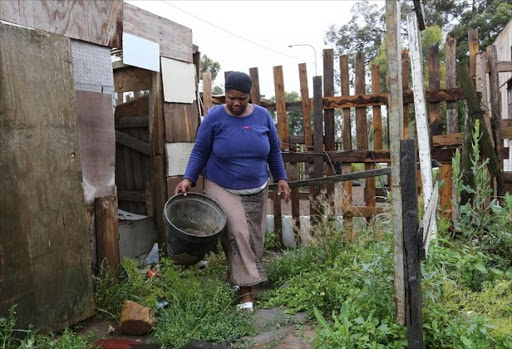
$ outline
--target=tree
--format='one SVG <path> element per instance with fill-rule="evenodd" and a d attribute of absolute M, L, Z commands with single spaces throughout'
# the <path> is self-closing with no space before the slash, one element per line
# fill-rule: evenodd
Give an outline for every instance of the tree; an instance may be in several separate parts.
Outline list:
<path fill-rule="evenodd" d="M 485 50 L 487 46 L 493 43 L 497 36 L 512 18 L 512 4 L 511 0 L 473 0 L 472 3 L 460 17 L 459 24 L 455 25 L 450 33 L 451 36 L 456 39 L 457 43 L 456 53 L 458 61 L 467 62 L 469 59 L 467 54 L 468 50 L 467 35 L 469 29 L 477 29 L 479 41 L 480 50 Z"/>
<path fill-rule="evenodd" d="M 302 113 L 297 111 L 287 111 L 288 131 L 288 135 L 304 135 L 303 118 Z M 301 99 L 297 91 L 293 91 L 291 92 L 285 92 L 285 102 L 293 102 L 300 101 Z M 271 112 L 272 117 L 276 122 L 277 117 L 275 111 Z M 271 96 L 271 100 L 275 102 L 275 96 Z"/>
<path fill-rule="evenodd" d="M 201 59 L 200 70 L 200 79 L 202 80 L 204 71 L 205 72 L 210 72 L 212 76 L 212 81 L 216 80 L 217 75 L 221 68 L 221 66 L 219 62 L 214 61 L 206 55 L 203 55 Z"/>
<path fill-rule="evenodd" d="M 457 40 L 457 57 L 459 61 L 467 60 L 467 31 L 472 28 L 477 29 L 479 33 L 480 47 L 483 50 L 494 41 L 497 36 L 512 17 L 512 0 L 423 0 L 426 24 L 427 28 L 437 26 L 443 34 L 448 33 Z M 334 46 L 336 54 L 352 54 L 358 52 L 364 52 L 367 63 L 377 58 L 382 51 L 386 29 L 385 18 L 385 6 L 379 7 L 364 0 L 353 6 L 351 10 L 353 16 L 349 23 L 338 27 L 331 25 L 324 38 L 325 43 Z M 412 2 L 401 2 L 401 6 L 403 34 L 406 34 L 406 22 L 405 17 L 412 8 Z M 424 33 L 421 40 L 425 40 Z"/>

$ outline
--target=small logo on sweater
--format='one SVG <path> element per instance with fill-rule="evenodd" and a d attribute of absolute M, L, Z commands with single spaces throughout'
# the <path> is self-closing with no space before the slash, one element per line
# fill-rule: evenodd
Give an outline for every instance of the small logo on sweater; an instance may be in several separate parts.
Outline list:
<path fill-rule="evenodd" d="M 244 126 L 243 129 L 245 130 L 249 130 L 249 126 Z"/>

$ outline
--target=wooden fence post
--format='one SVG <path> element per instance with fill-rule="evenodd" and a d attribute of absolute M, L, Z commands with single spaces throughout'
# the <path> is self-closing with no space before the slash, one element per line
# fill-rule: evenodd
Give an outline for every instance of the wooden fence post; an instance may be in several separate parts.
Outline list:
<path fill-rule="evenodd" d="M 401 141 L 401 162 L 402 194 L 403 220 L 404 246 L 406 258 L 405 271 L 406 318 L 408 349 L 423 349 L 423 343 L 422 320 L 421 301 L 421 279 L 419 250 L 420 244 L 418 233 L 419 224 L 418 219 L 418 195 L 416 183 L 416 156 L 415 141 L 411 139 Z"/>
<path fill-rule="evenodd" d="M 323 167 L 324 163 L 323 156 L 323 120 L 322 97 L 322 76 L 315 76 L 313 79 L 314 103 L 314 133 L 313 137 L 315 157 L 314 158 L 314 174 L 315 178 L 323 177 Z M 313 228 L 315 223 L 318 221 L 318 216 L 323 213 L 319 208 L 319 203 L 317 197 L 319 193 L 318 186 L 310 186 L 310 216 L 311 228 Z M 313 229 L 312 234 L 313 236 Z"/>
<path fill-rule="evenodd" d="M 117 211 L 117 197 L 113 195 L 95 198 L 95 219 L 98 266 L 101 268 L 103 266 L 103 262 L 107 262 L 107 267 L 114 271 L 118 269 L 120 261 L 119 250 L 119 237 Z"/>
<path fill-rule="evenodd" d="M 394 251 L 394 292 L 396 316 L 396 322 L 401 325 L 405 325 L 405 302 L 403 234 L 400 167 L 400 144 L 399 140 L 403 137 L 403 93 L 401 75 L 401 62 L 400 17 L 400 3 L 396 0 L 386 0 L 386 28 L 388 84 L 389 88 L 389 98 L 388 102 L 390 134 L 391 168 L 391 184 L 393 219 L 393 229 L 394 235 L 393 239 Z"/>

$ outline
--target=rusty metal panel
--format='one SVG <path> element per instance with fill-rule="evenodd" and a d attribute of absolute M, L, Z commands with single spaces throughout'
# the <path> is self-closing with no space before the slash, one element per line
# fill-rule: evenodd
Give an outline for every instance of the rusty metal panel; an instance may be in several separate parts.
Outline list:
<path fill-rule="evenodd" d="M 5 316 L 12 305 L 17 304 L 18 328 L 33 324 L 43 332 L 61 329 L 93 315 L 93 288 L 90 264 L 89 239 L 83 195 L 76 103 L 71 66 L 70 40 L 66 37 L 3 24 L 0 23 L 0 143 L 0 189 L 0 316 Z"/>

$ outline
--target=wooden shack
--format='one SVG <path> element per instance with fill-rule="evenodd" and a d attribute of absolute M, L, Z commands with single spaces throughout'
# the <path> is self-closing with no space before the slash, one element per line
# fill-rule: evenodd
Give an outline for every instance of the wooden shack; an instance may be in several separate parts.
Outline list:
<path fill-rule="evenodd" d="M 199 54 L 193 43 L 190 29 L 120 1 L 11 1 L 0 1 L 0 168 L 0 316 L 5 316 L 15 304 L 18 317 L 17 327 L 35 326 L 44 332 L 60 329 L 94 315 L 92 272 L 105 260 L 112 269 L 119 264 L 118 206 L 126 211 L 149 217 L 158 232 L 158 241 L 163 242 L 162 210 L 167 196 L 167 174 L 173 166 L 173 157 L 181 154 L 166 142 L 193 143 L 199 118 L 196 94 Z M 144 67 L 146 56 L 142 57 L 142 67 L 121 61 L 112 64 L 112 51 L 120 52 L 143 40 L 156 49 L 151 58 L 157 63 L 151 68 Z M 176 99 L 176 82 L 186 85 L 187 100 Z M 181 123 L 184 116 L 193 123 Z M 181 125 L 186 125 L 186 133 L 180 130 Z"/>

